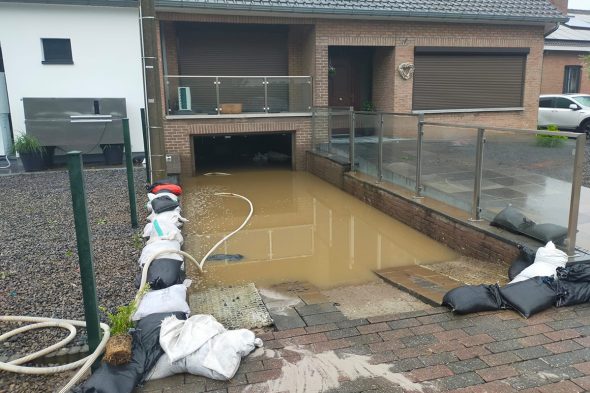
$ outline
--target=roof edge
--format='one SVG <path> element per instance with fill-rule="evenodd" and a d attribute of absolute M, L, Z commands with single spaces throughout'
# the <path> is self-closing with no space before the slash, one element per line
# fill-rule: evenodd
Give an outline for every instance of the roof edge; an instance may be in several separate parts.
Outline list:
<path fill-rule="evenodd" d="M 67 5 L 80 6 L 121 7 L 138 7 L 138 0 L 0 0 L 0 3 L 21 4 L 28 4 L 51 5 Z"/>

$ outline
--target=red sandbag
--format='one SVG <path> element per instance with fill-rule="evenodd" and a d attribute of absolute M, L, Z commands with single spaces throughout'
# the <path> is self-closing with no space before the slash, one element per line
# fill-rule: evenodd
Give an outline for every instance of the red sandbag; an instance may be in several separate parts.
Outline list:
<path fill-rule="evenodd" d="M 182 189 L 180 186 L 172 184 L 161 184 L 163 185 L 158 185 L 154 187 L 151 191 L 151 192 L 155 194 L 161 191 L 165 191 L 170 192 L 178 196 L 182 194 Z"/>

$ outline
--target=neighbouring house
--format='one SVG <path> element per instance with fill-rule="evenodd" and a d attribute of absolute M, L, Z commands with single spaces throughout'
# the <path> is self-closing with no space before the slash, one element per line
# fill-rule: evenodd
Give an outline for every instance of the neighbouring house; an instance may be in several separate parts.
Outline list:
<path fill-rule="evenodd" d="M 99 145 L 103 143 L 122 143 L 121 121 L 108 121 L 108 116 L 129 118 L 133 152 L 144 152 L 140 112 L 144 105 L 143 82 L 141 58 L 141 42 L 137 2 L 128 0 L 38 0 L 0 0 L 0 64 L 0 72 L 4 70 L 12 132 L 16 136 L 23 133 L 39 136 L 45 146 L 56 146 L 55 153 L 58 155 L 71 148 L 79 148 L 85 153 L 100 153 Z"/>
<path fill-rule="evenodd" d="M 590 11 L 578 10 L 568 10 L 569 20 L 559 26 L 557 30 L 546 37 L 545 41 L 542 84 L 541 89 L 541 94 L 582 93 L 590 94 L 590 68 L 582 61 L 582 56 L 590 55 Z"/>
<path fill-rule="evenodd" d="M 321 0 L 296 1 L 228 0 L 156 0 L 160 42 L 166 152 L 180 154 L 183 173 L 193 173 L 208 162 L 226 163 L 255 158 L 268 151 L 289 157 L 293 168 L 305 169 L 305 151 L 311 147 L 312 107 L 326 106 L 408 113 L 425 112 L 428 119 L 456 123 L 483 124 L 516 128 L 536 128 L 545 35 L 567 19 L 556 7 L 564 8 L 562 2 L 556 0 L 557 7 L 547 0 L 360 1 L 328 2 Z M 407 78 L 401 77 L 400 65 Z"/>

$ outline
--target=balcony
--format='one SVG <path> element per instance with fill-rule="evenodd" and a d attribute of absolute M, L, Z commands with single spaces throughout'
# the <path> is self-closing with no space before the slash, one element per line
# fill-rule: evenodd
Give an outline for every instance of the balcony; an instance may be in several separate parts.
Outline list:
<path fill-rule="evenodd" d="M 165 75 L 165 87 L 167 115 L 167 119 L 208 118 L 226 118 L 311 116 L 312 108 L 312 78 L 308 76 L 225 76 Z"/>

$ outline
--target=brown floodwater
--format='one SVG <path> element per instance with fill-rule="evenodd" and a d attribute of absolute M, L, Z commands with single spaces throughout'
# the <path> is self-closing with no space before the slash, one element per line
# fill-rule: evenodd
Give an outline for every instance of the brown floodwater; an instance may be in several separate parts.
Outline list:
<path fill-rule="evenodd" d="M 254 206 L 254 214 L 246 227 L 220 246 L 213 254 L 242 254 L 244 259 L 237 261 L 206 261 L 204 274 L 197 279 L 198 286 L 227 285 L 249 282 L 262 286 L 295 281 L 308 282 L 321 289 L 379 280 L 373 271 L 390 267 L 433 263 L 457 259 L 457 254 L 445 246 L 369 206 L 309 173 L 286 170 L 243 170 L 230 172 L 230 176 L 199 176 L 183 179 L 183 215 L 190 220 L 184 227 L 185 249 L 199 261 L 215 243 L 242 223 L 249 211 L 248 203 L 240 199 L 217 196 L 214 192 L 231 192 L 240 194 L 250 199 Z M 195 268 L 188 271 L 195 278 Z"/>

